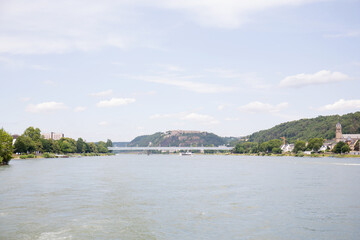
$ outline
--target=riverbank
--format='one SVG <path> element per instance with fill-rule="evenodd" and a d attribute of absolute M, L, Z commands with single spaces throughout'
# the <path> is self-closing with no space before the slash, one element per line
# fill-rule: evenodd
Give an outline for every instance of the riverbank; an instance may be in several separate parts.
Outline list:
<path fill-rule="evenodd" d="M 212 155 L 235 156 L 259 156 L 282 157 L 302 157 L 321 158 L 325 157 L 340 158 L 360 158 L 360 155 L 340 154 L 327 153 L 325 154 L 315 154 L 317 153 L 307 155 L 305 154 L 276 154 L 268 153 L 270 154 L 260 153 L 255 154 L 245 153 L 241 154 L 233 153 L 194 153 L 191 155 Z M 145 155 L 148 153 L 130 152 L 126 152 L 124 153 L 116 153 L 118 154 L 110 153 L 95 153 L 73 154 L 57 154 L 47 153 L 36 155 L 31 154 L 25 155 L 13 155 L 13 160 L 20 159 L 34 159 L 55 158 L 71 158 L 69 157 L 76 158 L 84 157 L 105 156 L 111 156 L 120 154 L 121 155 L 132 154 L 141 155 Z M 179 155 L 179 153 L 150 153 L 150 155 Z"/>
<path fill-rule="evenodd" d="M 14 154 L 12 160 L 21 159 L 35 159 L 54 158 L 66 158 L 75 157 L 73 158 L 80 157 L 85 157 L 104 156 L 111 156 L 116 154 L 110 153 L 92 153 L 74 154 L 57 154 L 49 153 L 45 153 L 43 154 L 38 154 L 36 155 L 32 154 L 22 155 L 18 155 Z"/>

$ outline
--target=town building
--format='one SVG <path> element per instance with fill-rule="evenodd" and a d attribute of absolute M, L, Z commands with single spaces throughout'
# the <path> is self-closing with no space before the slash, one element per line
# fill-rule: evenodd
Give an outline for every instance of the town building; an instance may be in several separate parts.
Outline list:
<path fill-rule="evenodd" d="M 352 152 L 353 151 L 354 151 L 355 146 L 360 139 L 360 134 L 342 134 L 342 128 L 340 123 L 338 122 L 336 125 L 336 137 L 335 139 L 336 143 L 340 142 L 340 141 L 344 142 L 348 144 Z"/>
<path fill-rule="evenodd" d="M 280 147 L 282 151 L 283 152 L 292 152 L 294 149 L 294 144 L 284 144 Z"/>
<path fill-rule="evenodd" d="M 59 140 L 64 137 L 64 134 L 62 133 L 56 133 L 53 132 L 49 133 L 45 133 L 41 135 L 46 139 Z"/>

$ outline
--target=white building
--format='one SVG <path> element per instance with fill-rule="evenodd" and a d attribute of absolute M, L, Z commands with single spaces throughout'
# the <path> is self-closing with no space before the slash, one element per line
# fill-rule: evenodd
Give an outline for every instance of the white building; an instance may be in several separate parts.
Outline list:
<path fill-rule="evenodd" d="M 46 139 L 59 140 L 64 137 L 64 134 L 62 133 L 56 133 L 53 132 L 49 133 L 45 133 L 41 135 Z"/>
<path fill-rule="evenodd" d="M 294 144 L 286 144 L 281 146 L 281 150 L 284 152 L 292 152 L 294 149 Z"/>

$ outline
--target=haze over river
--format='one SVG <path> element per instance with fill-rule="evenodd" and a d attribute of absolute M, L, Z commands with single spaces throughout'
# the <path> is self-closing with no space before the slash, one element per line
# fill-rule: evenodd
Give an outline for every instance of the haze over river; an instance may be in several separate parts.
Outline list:
<path fill-rule="evenodd" d="M 194 156 L 160 155 L 134 155 L 130 154 L 107 157 L 94 157 L 55 159 L 11 160 L 10 166 L 0 167 L 0 239 L 8 240 L 35 239 L 107 239 L 155 239 L 168 240 L 223 239 L 227 240 L 240 239 L 250 240 L 261 239 L 282 240 L 297 239 L 301 240 L 314 239 L 351 239 L 358 240 L 360 235 L 360 159 L 268 157 L 198 155 Z"/>

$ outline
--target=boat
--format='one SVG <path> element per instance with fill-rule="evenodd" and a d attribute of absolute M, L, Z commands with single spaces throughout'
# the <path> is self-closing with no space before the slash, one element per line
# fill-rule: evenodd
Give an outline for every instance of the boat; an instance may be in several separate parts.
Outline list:
<path fill-rule="evenodd" d="M 192 154 L 193 153 L 188 151 L 186 152 L 181 152 L 180 155 L 183 156 L 191 156 Z"/>

